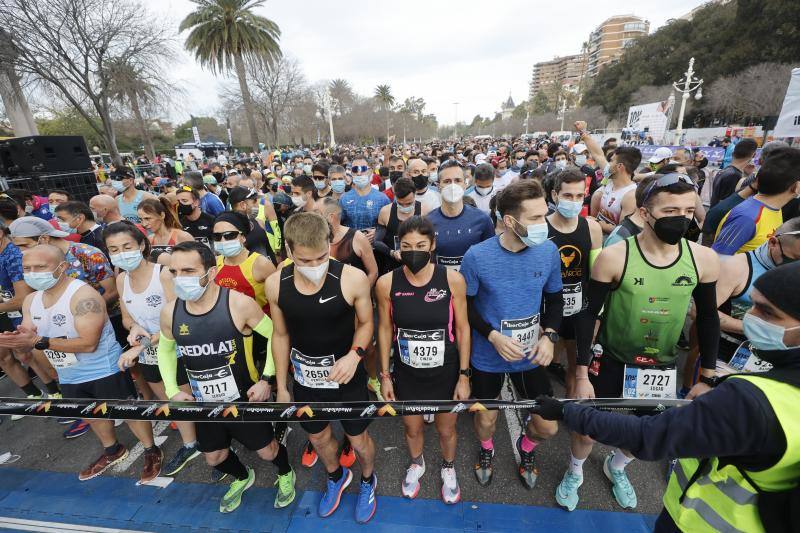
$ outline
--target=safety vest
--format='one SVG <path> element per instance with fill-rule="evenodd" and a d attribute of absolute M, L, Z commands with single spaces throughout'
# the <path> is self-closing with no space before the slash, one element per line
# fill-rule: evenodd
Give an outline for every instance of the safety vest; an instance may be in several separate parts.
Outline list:
<path fill-rule="evenodd" d="M 265 223 L 265 227 L 268 226 L 272 231 L 266 231 L 268 241 L 272 249 L 276 256 L 279 255 L 282 247 L 282 243 L 280 227 L 278 221 L 276 220 L 267 221 L 264 206 L 262 203 L 258 203 L 259 210 L 256 219 Z"/>
<path fill-rule="evenodd" d="M 783 430 L 786 440 L 786 451 L 776 464 L 762 471 L 743 471 L 731 464 L 720 467 L 718 457 L 702 460 L 691 458 L 678 460 L 669 481 L 664 497 L 664 506 L 680 530 L 695 532 L 714 532 L 718 531 L 756 533 L 765 531 L 758 512 L 758 493 L 754 485 L 762 492 L 783 492 L 795 488 L 800 482 L 800 417 L 797 412 L 800 401 L 800 388 L 764 377 L 737 375 L 728 379 L 744 379 L 756 386 L 765 394 Z"/>

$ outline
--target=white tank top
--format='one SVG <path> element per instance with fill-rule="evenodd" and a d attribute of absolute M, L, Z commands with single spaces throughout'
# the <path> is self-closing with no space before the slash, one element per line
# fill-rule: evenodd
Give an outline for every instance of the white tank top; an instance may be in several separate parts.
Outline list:
<path fill-rule="evenodd" d="M 130 273 L 126 273 L 123 282 L 123 292 L 122 296 L 127 310 L 133 320 L 151 334 L 158 333 L 160 329 L 160 313 L 166 300 L 160 278 L 160 265 L 153 265 L 151 278 L 148 285 L 144 291 L 138 294 L 134 291 L 130 283 Z"/>
<path fill-rule="evenodd" d="M 605 185 L 602 190 L 601 205 L 600 214 L 616 225 L 620 223 L 621 207 L 622 201 L 627 192 L 636 189 L 637 183 L 632 183 L 622 188 L 614 190 L 611 182 Z"/>

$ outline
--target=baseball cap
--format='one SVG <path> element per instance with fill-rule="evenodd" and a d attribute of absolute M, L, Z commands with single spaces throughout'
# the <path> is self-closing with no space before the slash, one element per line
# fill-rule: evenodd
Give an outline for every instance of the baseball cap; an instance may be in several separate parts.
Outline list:
<path fill-rule="evenodd" d="M 12 238 L 18 237 L 29 238 L 37 237 L 44 235 L 61 238 L 67 237 L 69 233 L 56 229 L 46 221 L 37 217 L 31 216 L 26 216 L 14 220 L 9 226 L 10 234 Z"/>
<path fill-rule="evenodd" d="M 587 151 L 587 148 L 585 144 L 582 143 L 578 143 L 573 146 L 572 151 L 573 153 L 577 154 L 581 154 Z"/>
<path fill-rule="evenodd" d="M 217 179 L 212 175 L 210 174 L 206 174 L 208 175 L 203 176 L 203 183 L 207 185 L 214 185 L 214 186 L 218 185 Z"/>
<path fill-rule="evenodd" d="M 487 155 L 482 153 L 478 153 L 475 157 L 475 163 L 478 164 L 484 163 L 487 158 Z"/>
<path fill-rule="evenodd" d="M 273 197 L 273 204 L 280 205 L 285 205 L 290 206 L 294 204 L 291 199 L 288 195 L 283 192 L 277 192 Z"/>
<path fill-rule="evenodd" d="M 237 186 L 230 189 L 228 199 L 231 206 L 248 199 L 254 198 L 258 196 L 256 191 L 245 187 Z"/>
<path fill-rule="evenodd" d="M 122 166 L 116 169 L 111 175 L 112 179 L 121 180 L 127 178 L 135 179 L 135 173 L 131 168 Z"/>
<path fill-rule="evenodd" d="M 666 147 L 659 147 L 654 153 L 648 160 L 649 163 L 657 163 L 667 159 L 671 158 L 673 154 L 670 148 Z"/>

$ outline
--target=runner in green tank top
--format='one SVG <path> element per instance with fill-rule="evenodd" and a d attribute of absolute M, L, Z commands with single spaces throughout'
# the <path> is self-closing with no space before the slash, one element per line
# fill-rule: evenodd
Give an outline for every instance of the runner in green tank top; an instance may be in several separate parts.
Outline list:
<path fill-rule="evenodd" d="M 697 193 L 694 184 L 689 177 L 682 174 L 667 174 L 647 178 L 637 186 L 636 197 L 640 215 L 645 222 L 642 233 L 603 249 L 594 264 L 588 290 L 589 309 L 581 313 L 577 327 L 591 331 L 603 304 L 604 310 L 598 341 L 603 349 L 602 355 L 593 360 L 590 345 L 578 346 L 575 395 L 579 398 L 644 397 L 675 397 L 677 376 L 674 365 L 677 358 L 676 343 L 684 324 L 692 297 L 696 305 L 703 378 L 710 382 L 714 375 L 719 337 L 719 319 L 717 312 L 715 289 L 719 271 L 719 259 L 715 252 L 682 238 L 694 214 Z M 555 493 L 556 501 L 568 510 L 576 509 L 578 501 L 578 490 L 583 480 L 582 464 L 591 452 L 593 442 L 591 438 L 573 433 L 571 437 L 571 463 Z M 624 508 L 636 508 L 636 494 L 625 472 L 625 466 L 633 460 L 631 454 L 616 448 L 604 461 L 603 471 L 611 483 L 615 500 Z M 709 384 L 700 382 L 688 393 L 691 398 L 710 390 Z M 591 338 L 591 334 L 577 338 Z"/>

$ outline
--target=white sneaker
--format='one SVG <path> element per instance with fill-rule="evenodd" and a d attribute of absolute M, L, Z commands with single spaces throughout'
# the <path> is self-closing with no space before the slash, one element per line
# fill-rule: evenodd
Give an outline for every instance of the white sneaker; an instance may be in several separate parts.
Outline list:
<path fill-rule="evenodd" d="M 424 457 L 421 465 L 413 463 L 408 467 L 405 478 L 402 484 L 402 490 L 403 496 L 410 499 L 414 499 L 418 495 L 420 488 L 419 480 L 425 472 L 425 468 Z"/>
<path fill-rule="evenodd" d="M 457 479 L 456 473 L 454 468 L 441 468 L 441 478 L 443 482 L 441 492 L 442 500 L 447 504 L 454 504 L 460 501 L 461 497 L 460 488 Z"/>
<path fill-rule="evenodd" d="M 11 421 L 18 421 L 26 417 L 24 416 L 26 415 L 20 415 L 16 414 L 18 415 L 12 415 L 10 418 Z M 42 399 L 43 397 L 42 395 L 36 396 L 32 395 L 28 395 L 27 398 L 30 399 Z"/>

